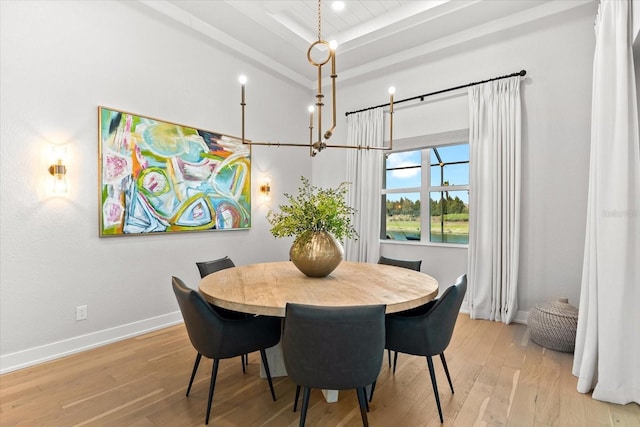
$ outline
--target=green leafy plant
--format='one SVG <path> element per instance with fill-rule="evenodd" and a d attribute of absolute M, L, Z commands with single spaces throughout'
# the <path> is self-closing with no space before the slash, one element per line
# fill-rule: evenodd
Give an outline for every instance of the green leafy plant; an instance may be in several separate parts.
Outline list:
<path fill-rule="evenodd" d="M 269 211 L 267 215 L 268 222 L 272 225 L 271 234 L 276 237 L 298 236 L 307 231 L 325 231 L 331 233 L 339 242 L 344 238 L 357 238 L 357 233 L 351 222 L 355 210 L 346 204 L 345 199 L 348 183 L 344 182 L 335 188 L 324 189 L 311 185 L 307 178 L 301 177 L 302 184 L 299 188 L 297 195 L 284 194 L 289 203 L 279 206 L 280 212 Z"/>

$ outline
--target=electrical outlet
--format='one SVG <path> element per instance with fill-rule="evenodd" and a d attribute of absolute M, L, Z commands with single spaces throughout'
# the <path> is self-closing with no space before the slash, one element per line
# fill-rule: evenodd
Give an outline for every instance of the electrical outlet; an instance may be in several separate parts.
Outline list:
<path fill-rule="evenodd" d="M 83 305 L 81 306 L 77 306 L 76 309 L 76 320 L 78 321 L 87 319 L 87 305 Z"/>

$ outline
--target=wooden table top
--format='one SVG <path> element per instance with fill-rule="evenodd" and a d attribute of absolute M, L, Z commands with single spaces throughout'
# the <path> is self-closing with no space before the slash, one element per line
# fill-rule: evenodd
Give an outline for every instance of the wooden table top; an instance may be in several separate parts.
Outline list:
<path fill-rule="evenodd" d="M 204 297 L 212 304 L 235 311 L 265 315 L 284 317 L 287 302 L 313 305 L 332 306 L 367 305 L 386 304 L 386 313 L 393 313 L 417 307 L 435 298 L 438 292 L 438 284 L 435 279 L 423 273 L 408 269 L 386 265 L 343 261 L 329 276 L 322 278 L 311 278 L 304 275 L 289 261 L 239 266 L 219 271 L 205 277 L 200 281 L 199 288 Z"/>

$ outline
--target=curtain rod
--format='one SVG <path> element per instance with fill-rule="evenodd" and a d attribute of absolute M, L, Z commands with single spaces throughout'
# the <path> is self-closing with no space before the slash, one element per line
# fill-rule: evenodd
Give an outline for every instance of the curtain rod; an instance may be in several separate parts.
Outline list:
<path fill-rule="evenodd" d="M 433 92 L 420 95 L 396 101 L 394 101 L 394 106 L 401 103 L 418 99 L 421 101 L 426 97 L 443 93 L 484 83 L 488 82 L 516 76 L 521 76 L 521 77 L 526 75 L 526 70 L 522 70 L 519 72 L 515 72 L 510 74 L 492 78 L 483 81 L 473 82 L 466 84 Z M 386 107 L 390 105 L 389 103 L 379 105 L 366 108 L 345 113 L 346 116 L 357 113 L 381 107 Z"/>

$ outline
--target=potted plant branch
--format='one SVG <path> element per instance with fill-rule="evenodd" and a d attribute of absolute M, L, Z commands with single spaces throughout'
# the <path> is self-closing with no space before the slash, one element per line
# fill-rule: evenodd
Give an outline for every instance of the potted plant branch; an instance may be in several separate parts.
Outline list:
<path fill-rule="evenodd" d="M 357 233 L 352 224 L 352 220 L 355 210 L 346 204 L 345 198 L 349 183 L 343 182 L 338 187 L 325 189 L 313 186 L 307 178 L 301 177 L 302 185 L 298 188 L 298 195 L 283 194 L 289 203 L 279 206 L 280 212 L 269 211 L 266 218 L 272 227 L 270 231 L 274 237 L 296 236 L 290 251 L 290 258 L 297 268 L 309 277 L 324 277 L 331 273 L 339 264 L 342 260 L 344 252 L 341 241 L 347 238 L 357 238 Z"/>

